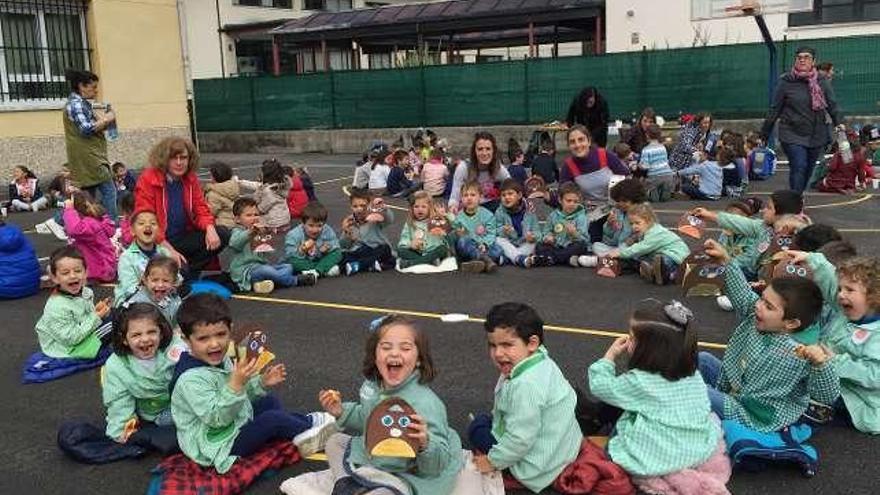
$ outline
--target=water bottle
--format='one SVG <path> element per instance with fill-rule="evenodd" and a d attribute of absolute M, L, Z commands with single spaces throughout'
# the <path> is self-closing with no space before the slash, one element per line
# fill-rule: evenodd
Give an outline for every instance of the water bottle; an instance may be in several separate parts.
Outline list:
<path fill-rule="evenodd" d="M 838 149 L 843 162 L 847 164 L 853 162 L 853 156 L 849 141 L 846 132 L 843 128 L 837 131 L 837 139 Z"/>
<path fill-rule="evenodd" d="M 113 142 L 117 140 L 119 136 L 118 131 L 116 120 L 114 120 L 107 127 L 105 132 L 105 136 L 108 142 Z M 111 106 L 108 102 L 105 107 L 107 112 L 113 111 Z"/>

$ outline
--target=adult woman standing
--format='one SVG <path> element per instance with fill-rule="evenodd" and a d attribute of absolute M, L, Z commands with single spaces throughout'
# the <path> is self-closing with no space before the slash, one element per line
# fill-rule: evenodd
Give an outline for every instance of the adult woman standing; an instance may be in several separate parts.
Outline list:
<path fill-rule="evenodd" d="M 482 193 L 481 205 L 494 212 L 500 202 L 500 183 L 511 176 L 501 163 L 497 143 L 493 135 L 487 132 L 477 132 L 470 150 L 470 160 L 459 162 L 455 170 L 448 205 L 451 211 L 457 211 L 460 205 L 461 187 L 467 182 L 476 181 L 480 184 Z"/>
<path fill-rule="evenodd" d="M 717 140 L 712 132 L 713 117 L 707 113 L 699 113 L 689 122 L 684 125 L 679 134 L 679 139 L 672 151 L 669 158 L 669 164 L 675 171 L 691 165 L 695 152 L 702 152 L 712 156 L 713 152 L 714 144 Z"/>
<path fill-rule="evenodd" d="M 113 220 L 117 222 L 116 188 L 107 157 L 107 143 L 103 132 L 116 120 L 115 112 L 107 111 L 98 116 L 89 101 L 97 96 L 98 76 L 91 72 L 71 69 L 67 71 L 66 78 L 71 88 L 63 117 L 63 122 L 68 165 L 74 184 L 94 197 L 99 193 L 102 205 Z"/>
<path fill-rule="evenodd" d="M 566 121 L 570 127 L 579 124 L 585 126 L 590 132 L 593 144 L 600 147 L 606 147 L 608 135 L 608 124 L 610 116 L 608 103 L 595 87 L 585 87 L 570 104 Z"/>
<path fill-rule="evenodd" d="M 169 250 L 182 266 L 186 263 L 190 276 L 200 271 L 228 244 L 229 232 L 225 227 L 215 227 L 214 220 L 201 188 L 197 174 L 199 156 L 193 144 L 188 140 L 178 137 L 168 137 L 161 141 L 150 151 L 147 168 L 140 174 L 135 190 L 135 211 L 148 210 L 156 213 L 159 224 L 157 241 Z"/>
<path fill-rule="evenodd" d="M 789 160 L 789 186 L 792 191 L 803 192 L 806 188 L 817 159 L 824 148 L 831 140 L 828 123 L 832 124 L 836 127 L 840 127 L 840 115 L 833 91 L 828 81 L 815 69 L 815 49 L 808 47 L 797 48 L 795 61 L 791 71 L 781 76 L 777 84 L 772 105 L 761 131 L 761 135 L 765 142 L 775 122 L 779 120 L 779 139 Z"/>
<path fill-rule="evenodd" d="M 650 125 L 657 123 L 655 111 L 650 107 L 646 107 L 642 112 L 638 121 L 629 131 L 624 142 L 630 146 L 631 150 L 635 153 L 640 154 L 642 150 L 647 144 L 649 140 L 647 136 L 647 130 Z"/>

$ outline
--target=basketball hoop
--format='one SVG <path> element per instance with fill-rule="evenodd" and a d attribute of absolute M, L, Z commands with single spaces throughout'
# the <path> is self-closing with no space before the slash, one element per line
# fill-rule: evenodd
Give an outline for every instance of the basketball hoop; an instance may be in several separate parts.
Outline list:
<path fill-rule="evenodd" d="M 802 12 L 812 12 L 814 0 L 690 0 L 691 6 L 691 20 L 696 21 L 716 19 L 727 19 L 735 17 L 756 16 L 775 14 Z"/>
<path fill-rule="evenodd" d="M 742 0 L 739 5 L 732 5 L 725 8 L 725 14 L 735 16 L 753 16 L 761 14 L 761 5 L 759 1 L 755 0 Z"/>

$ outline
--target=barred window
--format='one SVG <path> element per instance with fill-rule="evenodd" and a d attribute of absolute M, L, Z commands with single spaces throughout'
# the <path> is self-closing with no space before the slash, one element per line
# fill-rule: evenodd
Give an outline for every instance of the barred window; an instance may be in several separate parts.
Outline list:
<path fill-rule="evenodd" d="M 89 69 L 89 51 L 86 30 L 86 0 L 9 0 L 0 2 L 0 105 L 27 102 L 48 102 L 66 99 L 69 89 L 64 77 L 67 68 Z"/>

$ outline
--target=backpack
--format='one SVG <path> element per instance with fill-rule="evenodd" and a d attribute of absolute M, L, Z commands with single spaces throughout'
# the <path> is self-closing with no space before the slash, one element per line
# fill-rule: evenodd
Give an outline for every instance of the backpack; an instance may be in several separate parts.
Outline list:
<path fill-rule="evenodd" d="M 775 174 L 776 166 L 776 154 L 772 149 L 761 147 L 753 149 L 749 154 L 748 159 L 748 172 L 750 180 L 766 180 Z"/>

